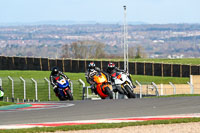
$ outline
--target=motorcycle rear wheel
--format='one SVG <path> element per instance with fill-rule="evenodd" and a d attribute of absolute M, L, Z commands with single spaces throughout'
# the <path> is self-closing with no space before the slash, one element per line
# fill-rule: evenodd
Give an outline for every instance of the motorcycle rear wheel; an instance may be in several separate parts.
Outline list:
<path fill-rule="evenodd" d="M 128 93 L 129 94 L 126 94 L 128 98 L 135 98 L 135 94 L 132 92 L 131 88 L 127 85 L 126 84 L 125 88 Z"/>

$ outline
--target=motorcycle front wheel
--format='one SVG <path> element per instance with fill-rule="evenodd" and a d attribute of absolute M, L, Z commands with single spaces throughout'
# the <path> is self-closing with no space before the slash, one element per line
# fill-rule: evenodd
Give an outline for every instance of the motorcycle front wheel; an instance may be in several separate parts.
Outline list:
<path fill-rule="evenodd" d="M 110 99 L 113 99 L 113 94 L 109 87 L 106 87 L 105 90 L 106 93 Z"/>
<path fill-rule="evenodd" d="M 132 92 L 131 88 L 127 85 L 126 84 L 125 88 L 128 94 L 126 94 L 128 98 L 135 98 L 135 94 Z"/>
<path fill-rule="evenodd" d="M 73 99 L 72 93 L 71 92 L 69 88 L 67 91 L 66 89 L 67 96 L 70 101 L 74 100 Z"/>

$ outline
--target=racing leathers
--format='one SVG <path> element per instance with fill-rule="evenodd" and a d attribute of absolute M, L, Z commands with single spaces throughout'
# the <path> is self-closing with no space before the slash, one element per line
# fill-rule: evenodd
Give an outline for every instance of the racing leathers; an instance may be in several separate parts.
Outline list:
<path fill-rule="evenodd" d="M 56 82 L 56 78 L 61 76 L 65 78 L 65 79 L 69 81 L 67 82 L 70 82 L 70 80 L 63 72 L 59 71 L 58 72 L 57 74 L 52 74 L 51 72 L 50 78 L 50 82 L 53 87 L 54 91 L 57 97 L 58 95 L 58 87 Z"/>
<path fill-rule="evenodd" d="M 101 72 L 105 75 L 109 83 L 110 81 L 109 75 L 105 72 L 100 70 L 100 68 L 96 67 L 93 69 L 88 69 L 85 74 L 86 79 L 87 81 L 91 86 L 92 93 L 93 91 L 96 95 L 97 93 L 95 83 L 93 79 L 93 76 L 97 74 L 95 73 Z"/>
<path fill-rule="evenodd" d="M 115 68 L 111 70 L 110 69 L 106 69 L 108 70 L 106 71 L 109 75 L 112 82 L 115 82 L 113 81 L 112 80 L 111 75 L 117 72 L 124 72 L 125 73 L 127 71 L 117 68 L 116 66 Z M 131 82 L 132 82 L 131 76 L 130 75 L 128 72 L 127 75 Z M 134 88 L 137 87 L 132 83 Z"/>

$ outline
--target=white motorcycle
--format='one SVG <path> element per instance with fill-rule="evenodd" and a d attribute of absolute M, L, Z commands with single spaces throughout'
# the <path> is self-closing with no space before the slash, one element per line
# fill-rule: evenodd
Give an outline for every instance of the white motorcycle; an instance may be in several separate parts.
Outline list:
<path fill-rule="evenodd" d="M 111 77 L 113 89 L 114 92 L 118 92 L 118 93 L 126 95 L 129 98 L 135 98 L 135 93 L 134 95 L 133 91 L 135 87 L 132 83 L 128 76 L 128 73 L 120 72 L 116 72 L 112 74 Z"/>

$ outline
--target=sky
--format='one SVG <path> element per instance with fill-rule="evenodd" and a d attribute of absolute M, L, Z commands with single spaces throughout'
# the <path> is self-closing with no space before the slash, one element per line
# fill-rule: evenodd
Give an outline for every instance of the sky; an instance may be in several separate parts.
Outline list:
<path fill-rule="evenodd" d="M 0 23 L 15 23 L 17 22 L 24 23 L 38 22 L 45 21 L 95 21 L 100 23 L 109 22 L 115 23 L 119 22 L 123 22 L 124 14 L 123 10 L 123 6 L 126 5 L 127 7 L 127 16 L 126 20 L 129 22 L 142 22 L 152 24 L 182 23 L 200 23 L 200 0 L 0 0 Z"/>

